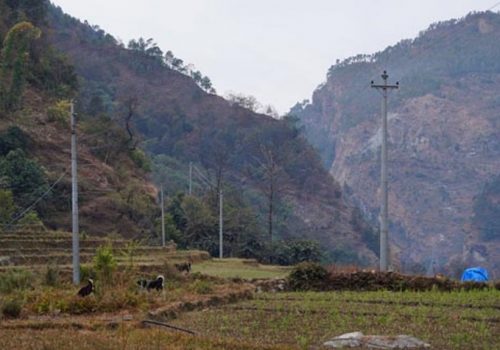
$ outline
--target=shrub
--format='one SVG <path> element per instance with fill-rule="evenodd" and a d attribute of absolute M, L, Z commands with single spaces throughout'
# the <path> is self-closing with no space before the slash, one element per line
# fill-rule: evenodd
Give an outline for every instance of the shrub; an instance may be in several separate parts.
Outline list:
<path fill-rule="evenodd" d="M 299 264 L 293 269 L 288 277 L 288 285 L 291 290 L 319 290 L 323 289 L 327 278 L 328 274 L 327 270 L 322 266 L 316 263 L 305 262 Z"/>
<path fill-rule="evenodd" d="M 10 151 L 18 149 L 25 151 L 27 147 L 29 139 L 26 133 L 16 126 L 11 126 L 5 131 L 0 134 L 0 155 L 3 156 L 7 155 Z"/>
<path fill-rule="evenodd" d="M 31 210 L 26 214 L 18 221 L 18 225 L 21 227 L 25 226 L 29 226 L 30 229 L 38 231 L 44 231 L 47 229 L 46 228 L 42 221 L 39 217 L 36 211 Z"/>
<path fill-rule="evenodd" d="M 65 306 L 67 309 L 63 310 L 71 314 L 82 314 L 94 312 L 98 309 L 97 301 L 95 297 L 90 297 L 82 298 L 77 296 L 73 296 Z"/>
<path fill-rule="evenodd" d="M 112 247 L 109 245 L 104 245 L 106 246 L 101 246 L 97 249 L 96 254 L 93 260 L 93 266 L 98 278 L 102 284 L 105 284 L 106 282 L 111 280 L 117 264 L 112 251 Z"/>
<path fill-rule="evenodd" d="M 28 271 L 24 270 L 10 270 L 1 274 L 0 275 L 0 293 L 6 293 L 4 294 L 10 293 L 17 290 L 24 290 L 32 287 L 33 278 L 32 274 Z"/>
<path fill-rule="evenodd" d="M 96 273 L 93 267 L 88 265 L 80 265 L 80 276 L 81 280 L 85 281 L 89 279 L 90 278 L 94 279 L 96 277 Z"/>
<path fill-rule="evenodd" d="M 212 292 L 213 292 L 213 288 L 210 282 L 205 280 L 196 280 L 190 285 L 189 289 L 194 292 L 198 294 L 208 294 Z"/>
<path fill-rule="evenodd" d="M 43 168 L 34 160 L 28 158 L 25 152 L 20 149 L 10 151 L 5 157 L 0 157 L 0 177 L 3 177 L 13 194 L 16 205 L 25 206 L 31 204 L 46 191 L 48 187 Z"/>
<path fill-rule="evenodd" d="M 273 242 L 270 248 L 270 259 L 273 263 L 281 265 L 294 265 L 303 262 L 317 262 L 321 261 L 323 255 L 318 242 L 310 240 L 293 240 L 289 241 L 283 241 Z"/>
<path fill-rule="evenodd" d="M 17 318 L 20 316 L 22 309 L 23 304 L 21 300 L 17 299 L 9 299 L 5 301 L 4 302 L 1 307 L 1 311 L 3 316 L 9 318 Z"/>
<path fill-rule="evenodd" d="M 69 124 L 70 115 L 70 102 L 66 100 L 63 100 L 56 103 L 52 106 L 48 108 L 47 113 L 47 117 L 49 122 L 56 122 L 64 126 Z"/>
<path fill-rule="evenodd" d="M 152 163 L 149 157 L 142 150 L 138 149 L 135 149 L 130 152 L 130 156 L 133 161 L 134 161 L 135 165 L 146 172 L 151 172 L 152 170 Z"/>
<path fill-rule="evenodd" d="M 44 283 L 46 286 L 55 287 L 59 285 L 60 273 L 59 268 L 55 265 L 47 265 L 47 266 L 44 277 Z"/>
<path fill-rule="evenodd" d="M 15 212 L 15 206 L 13 198 L 13 194 L 12 191 L 4 189 L 0 189 L 0 223 L 8 223 L 12 218 Z"/>

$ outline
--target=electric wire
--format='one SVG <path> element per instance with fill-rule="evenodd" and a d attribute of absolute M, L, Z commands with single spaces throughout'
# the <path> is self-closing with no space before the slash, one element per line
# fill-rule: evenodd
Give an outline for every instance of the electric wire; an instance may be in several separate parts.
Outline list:
<path fill-rule="evenodd" d="M 37 204 L 47 195 L 51 192 L 54 187 L 62 180 L 67 173 L 66 169 L 57 180 L 40 196 L 30 205 L 24 209 L 21 213 L 15 216 L 8 224 L 9 225 L 19 220 L 23 217 Z"/>

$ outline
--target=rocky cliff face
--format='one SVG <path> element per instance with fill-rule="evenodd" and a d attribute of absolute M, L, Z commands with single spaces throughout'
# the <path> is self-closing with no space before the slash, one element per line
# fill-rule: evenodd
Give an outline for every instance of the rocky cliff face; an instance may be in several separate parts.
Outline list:
<path fill-rule="evenodd" d="M 290 112 L 299 116 L 310 140 L 321 153 L 332 174 L 346 189 L 353 204 L 359 205 L 367 217 L 376 223 L 379 209 L 380 144 L 381 140 L 380 105 L 381 96 L 369 86 L 370 81 L 378 79 L 382 70 L 388 69 L 391 81 L 401 81 L 400 91 L 391 93 L 389 107 L 389 206 L 393 264 L 399 265 L 403 269 L 419 269 L 431 272 L 445 269 L 456 273 L 463 265 L 474 264 L 487 265 L 498 276 L 500 265 L 500 225 L 491 214 L 488 219 L 480 219 L 482 210 L 477 202 L 486 187 L 500 172 L 500 38 L 500 15 L 489 12 L 469 15 L 460 21 L 451 21 L 434 25 L 414 40 L 407 40 L 374 55 L 354 57 L 332 67 L 329 72 L 327 81 L 315 91 L 311 104 L 296 105 Z M 489 201 L 488 209 L 493 214 L 499 202 Z M 485 227 L 489 227 L 489 235 L 483 235 Z"/>

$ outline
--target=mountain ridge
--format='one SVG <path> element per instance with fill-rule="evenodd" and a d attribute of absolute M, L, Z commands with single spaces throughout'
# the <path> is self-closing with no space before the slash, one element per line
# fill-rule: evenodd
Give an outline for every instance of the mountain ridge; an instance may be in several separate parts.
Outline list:
<path fill-rule="evenodd" d="M 80 77 L 81 84 L 79 109 L 85 114 L 106 114 L 128 127 L 133 144 L 147 151 L 152 158 L 156 182 L 164 185 L 171 199 L 175 203 L 175 192 L 187 190 L 187 163 L 194 162 L 215 186 L 209 186 L 207 201 L 214 216 L 217 208 L 219 190 L 223 187 L 229 194 L 228 201 L 243 201 L 256 212 L 256 219 L 260 232 L 270 231 L 272 239 L 310 238 L 316 239 L 335 255 L 354 262 L 373 264 L 376 260 L 373 230 L 350 208 L 343 202 L 340 188 L 321 165 L 316 154 L 301 136 L 292 119 L 278 120 L 251 111 L 233 104 L 207 91 L 193 78 L 174 70 L 170 65 L 171 57 L 163 58 L 159 48 L 136 45 L 122 46 L 108 34 L 68 16 L 54 6 L 49 13 L 50 42 L 68 56 Z M 214 250 L 214 231 L 204 249 Z M 178 221 L 174 223 L 180 230 L 185 229 L 182 222 Z M 201 191 L 201 183 L 199 179 L 195 186 Z M 235 238 L 228 235 L 228 240 L 238 239 L 237 232 Z"/>
<path fill-rule="evenodd" d="M 432 25 L 414 40 L 405 40 L 374 55 L 359 55 L 331 67 L 326 82 L 315 91 L 311 103 L 296 104 L 290 113 L 299 117 L 309 140 L 320 151 L 324 163 L 329 166 L 333 175 L 351 195 L 350 199 L 362 208 L 366 216 L 375 224 L 378 213 L 379 140 L 380 96 L 370 89 L 369 82 L 378 79 L 383 69 L 389 72 L 391 81 L 400 81 L 400 91 L 391 94 L 389 101 L 389 166 L 391 227 L 394 249 L 401 251 L 400 257 L 393 256 L 393 262 L 408 269 L 412 266 L 421 270 L 444 270 L 458 272 L 465 264 L 484 264 L 494 271 L 499 269 L 498 238 L 482 240 L 479 233 L 480 228 L 471 224 L 477 214 L 474 203 L 486 184 L 500 171 L 498 162 L 499 144 L 499 129 L 498 101 L 500 51 L 496 45 L 500 32 L 500 15 L 490 12 L 470 14 L 459 20 L 452 20 Z"/>

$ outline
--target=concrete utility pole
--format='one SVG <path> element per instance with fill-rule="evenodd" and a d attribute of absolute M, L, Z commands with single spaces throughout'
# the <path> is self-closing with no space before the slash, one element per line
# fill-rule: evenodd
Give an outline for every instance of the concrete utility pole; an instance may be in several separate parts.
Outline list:
<path fill-rule="evenodd" d="M 162 246 L 165 247 L 165 230 L 164 211 L 164 200 L 163 185 L 161 185 L 161 212 L 162 218 L 161 216 L 162 234 Z"/>
<path fill-rule="evenodd" d="M 220 189 L 219 196 L 219 258 L 222 259 L 223 257 L 223 194 L 222 189 Z"/>
<path fill-rule="evenodd" d="M 192 168 L 193 166 L 191 161 L 189 164 L 189 194 L 191 197 L 192 193 Z"/>
<path fill-rule="evenodd" d="M 388 157 L 387 146 L 387 105 L 388 93 L 390 89 L 399 89 L 399 81 L 394 85 L 388 85 L 387 81 L 389 76 L 386 71 L 383 71 L 382 77 L 383 81 L 383 85 L 378 85 L 371 81 L 371 87 L 382 91 L 382 133 L 381 156 L 381 194 L 382 198 L 381 200 L 380 225 L 380 271 L 387 271 L 388 269 L 389 246 L 388 237 L 388 192 L 387 161 Z"/>
<path fill-rule="evenodd" d="M 80 282 L 80 270 L 79 247 L 79 224 L 78 201 L 78 190 L 77 167 L 77 149 L 76 126 L 76 116 L 74 112 L 74 104 L 72 100 L 70 107 L 71 131 L 71 155 L 72 177 L 72 232 L 73 276 L 73 283 L 77 286 Z"/>

